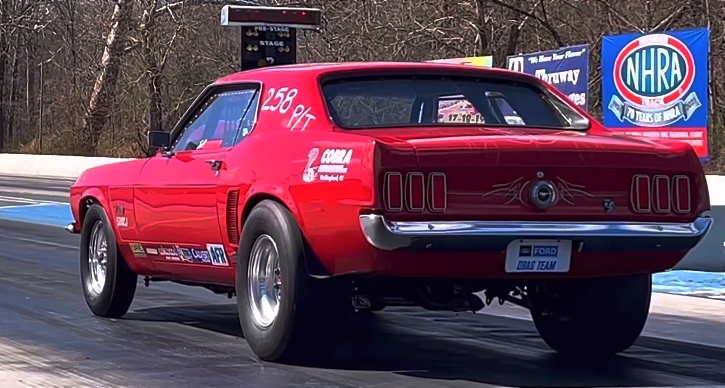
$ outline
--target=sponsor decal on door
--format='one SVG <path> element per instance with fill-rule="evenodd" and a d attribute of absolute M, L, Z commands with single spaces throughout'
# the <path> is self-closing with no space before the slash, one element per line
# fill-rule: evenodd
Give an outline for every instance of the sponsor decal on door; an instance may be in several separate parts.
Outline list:
<path fill-rule="evenodd" d="M 133 243 L 129 243 L 129 245 L 131 249 L 134 256 L 140 258 L 147 257 L 144 247 L 139 243 L 131 242 Z"/>
<path fill-rule="evenodd" d="M 222 244 L 207 244 L 207 247 L 203 247 L 184 245 L 146 247 L 144 252 L 149 255 L 158 256 L 158 259 L 183 263 L 211 265 L 228 266 L 228 258 Z"/>
<path fill-rule="evenodd" d="M 320 148 L 312 148 L 308 153 L 308 161 L 303 174 L 303 181 L 309 183 L 316 181 L 335 182 L 342 182 L 347 174 L 349 165 L 352 159 L 353 153 L 353 149 L 327 149 L 320 155 Z M 317 162 L 318 156 L 320 161 Z"/>

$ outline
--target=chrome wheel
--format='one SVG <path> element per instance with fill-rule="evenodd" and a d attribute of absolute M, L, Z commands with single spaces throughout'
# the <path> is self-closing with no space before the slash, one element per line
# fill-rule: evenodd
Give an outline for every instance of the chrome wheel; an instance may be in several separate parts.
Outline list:
<path fill-rule="evenodd" d="M 276 319 L 279 309 L 282 282 L 279 264 L 279 255 L 276 243 L 269 235 L 263 234 L 257 238 L 251 249 L 247 274 L 248 278 L 250 308 L 255 324 L 263 328 L 270 326 Z"/>
<path fill-rule="evenodd" d="M 105 285 L 106 279 L 107 262 L 108 256 L 107 249 L 107 238 L 105 228 L 101 220 L 95 222 L 90 235 L 88 249 L 88 276 L 86 280 L 87 290 L 96 297 L 101 294 Z"/>

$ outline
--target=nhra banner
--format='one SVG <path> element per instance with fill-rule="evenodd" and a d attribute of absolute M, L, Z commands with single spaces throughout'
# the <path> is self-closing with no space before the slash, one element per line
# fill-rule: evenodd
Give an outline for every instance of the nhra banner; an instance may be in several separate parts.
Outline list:
<path fill-rule="evenodd" d="M 707 126 L 708 122 L 709 42 L 709 30 L 705 28 L 650 34 L 632 34 L 604 37 L 602 45 L 602 70 L 603 120 L 606 127 L 615 132 L 632 136 L 679 139 L 691 144 L 700 158 L 706 161 L 709 157 Z"/>
<path fill-rule="evenodd" d="M 587 111 L 587 99 L 589 75 L 589 45 L 578 45 L 553 50 L 506 57 L 506 66 L 509 70 L 527 73 L 535 76 L 553 85 L 571 99 L 577 105 Z"/>

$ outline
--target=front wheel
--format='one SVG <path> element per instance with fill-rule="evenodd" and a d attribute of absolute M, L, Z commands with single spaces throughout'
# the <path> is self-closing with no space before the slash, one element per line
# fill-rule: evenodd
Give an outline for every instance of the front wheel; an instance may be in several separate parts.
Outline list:
<path fill-rule="evenodd" d="M 650 306 L 652 287 L 651 274 L 563 281 L 557 283 L 545 281 L 532 287 L 528 291 L 531 303 L 531 314 L 535 325 L 541 337 L 549 346 L 560 354 L 577 357 L 608 356 L 624 351 L 633 345 L 642 332 L 648 316 Z"/>
<path fill-rule="evenodd" d="M 117 318 L 126 314 L 134 298 L 137 282 L 137 276 L 128 266 L 117 247 L 116 239 L 104 210 L 100 205 L 94 204 L 88 210 L 85 217 L 81 234 L 80 261 L 80 273 L 81 283 L 85 300 L 91 311 L 98 316 L 110 318 Z"/>
<path fill-rule="evenodd" d="M 344 323 L 346 308 L 350 303 L 350 298 L 338 284 L 337 279 L 314 279 L 307 274 L 304 257 L 309 251 L 293 215 L 279 203 L 266 199 L 254 207 L 245 221 L 241 238 L 236 268 L 237 307 L 244 335 L 252 351 L 262 360 L 294 362 L 305 361 L 326 356 L 333 351 Z"/>

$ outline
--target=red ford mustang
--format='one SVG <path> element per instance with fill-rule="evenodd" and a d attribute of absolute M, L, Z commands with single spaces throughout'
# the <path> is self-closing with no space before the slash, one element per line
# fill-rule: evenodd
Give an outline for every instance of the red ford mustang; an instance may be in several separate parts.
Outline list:
<path fill-rule="evenodd" d="M 495 299 L 527 307 L 542 338 L 557 352 L 576 355 L 607 355 L 627 350 L 640 335 L 650 307 L 651 274 L 672 268 L 704 236 L 710 226 L 708 190 L 700 162 L 689 145 L 679 142 L 614 136 L 555 89 L 531 76 L 497 69 L 430 63 L 346 63 L 276 66 L 228 75 L 206 88 L 171 132 L 150 132 L 149 141 L 156 153 L 150 157 L 93 168 L 80 175 L 70 192 L 74 222 L 66 228 L 81 235 L 80 259 L 83 294 L 94 315 L 117 318 L 128 312 L 140 274 L 148 282 L 169 281 L 206 288 L 236 298 L 241 324 L 251 349 L 263 360 L 279 360 L 322 355 L 333 349 L 347 312 L 377 311 L 391 305 L 414 304 L 430 310 L 477 311 Z M 469 111 L 448 113 L 456 103 Z"/>

